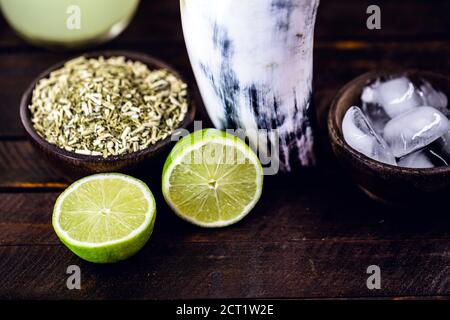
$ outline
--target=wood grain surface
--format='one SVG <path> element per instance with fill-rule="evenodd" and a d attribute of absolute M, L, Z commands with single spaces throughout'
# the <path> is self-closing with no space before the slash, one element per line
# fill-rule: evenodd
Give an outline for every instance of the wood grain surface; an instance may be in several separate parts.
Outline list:
<path fill-rule="evenodd" d="M 18 114 L 21 95 L 31 80 L 51 65 L 81 52 L 54 52 L 30 46 L 24 42 L 0 18 L 0 299 L 163 299 L 222 298 L 353 298 L 370 297 L 401 298 L 450 297 L 450 219 L 447 208 L 440 208 L 432 204 L 422 208 L 391 208 L 370 201 L 358 190 L 335 162 L 329 151 L 324 120 L 330 102 L 340 87 L 356 76 L 372 69 L 388 67 L 420 68 L 448 74 L 450 67 L 450 2 L 446 0 L 416 0 L 376 1 L 382 11 L 382 30 L 371 31 L 366 28 L 366 8 L 372 1 L 360 0 L 331 1 L 322 0 L 317 19 L 314 68 L 315 98 L 320 130 L 318 139 L 321 146 L 321 167 L 306 174 L 266 178 L 263 197 L 253 212 L 237 225 L 222 230 L 204 230 L 190 225 L 177 218 L 166 205 L 160 193 L 160 167 L 138 175 L 151 186 L 157 198 L 158 214 L 154 233 L 149 243 L 139 254 L 127 261 L 114 265 L 94 265 L 80 260 L 60 244 L 52 229 L 51 218 L 54 200 L 70 182 L 35 151 L 25 137 Z M 91 50 L 120 49 L 140 51 L 157 57 L 174 66 L 189 79 L 193 78 L 183 39 L 179 15 L 178 0 L 144 0 L 135 19 L 127 30 L 115 40 Z M 68 290 L 66 286 L 66 268 L 71 264 L 79 265 L 82 272 L 82 290 Z M 374 264 L 380 266 L 382 273 L 382 289 L 370 291 L 366 288 L 367 267 Z M 205 112 L 201 110 L 198 119 L 206 119 Z"/>

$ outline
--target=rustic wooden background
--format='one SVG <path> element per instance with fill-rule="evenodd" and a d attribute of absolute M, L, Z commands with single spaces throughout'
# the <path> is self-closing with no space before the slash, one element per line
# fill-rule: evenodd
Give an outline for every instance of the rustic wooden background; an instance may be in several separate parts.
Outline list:
<path fill-rule="evenodd" d="M 319 171 L 308 175 L 288 176 L 267 179 L 263 196 L 255 210 L 240 224 L 221 230 L 205 230 L 194 227 L 178 219 L 166 206 L 160 195 L 160 168 L 155 168 L 155 177 L 140 177 L 147 181 L 158 198 L 158 215 L 154 234 L 149 243 L 139 254 L 125 262 L 113 265 L 94 265 L 80 260 L 60 244 L 51 227 L 52 205 L 68 182 L 36 153 L 25 138 L 19 119 L 19 100 L 28 83 L 47 67 L 76 53 L 52 52 L 30 46 L 19 39 L 0 18 L 0 299 L 94 299 L 127 298 L 173 299 L 180 298 L 332 298 L 387 297 L 391 298 L 450 297 L 450 226 L 449 209 L 430 206 L 423 209 L 398 209 L 385 207 L 370 201 L 356 189 L 326 151 Z M 342 85 L 361 73 L 380 67 L 416 67 L 448 74 L 450 63 L 450 2 L 446 0 L 418 0 L 376 1 L 382 9 L 382 30 L 370 31 L 365 28 L 366 10 L 371 1 L 361 0 L 330 1 L 322 0 L 317 20 L 315 52 L 315 97 L 319 118 L 322 123 L 331 99 Z M 163 59 L 192 79 L 191 71 L 182 36 L 177 0 L 143 0 L 137 16 L 127 31 L 115 40 L 93 50 L 122 49 L 141 51 Z M 369 291 L 366 286 L 366 268 L 373 264 L 380 265 L 382 272 L 382 290 Z M 70 291 L 66 287 L 66 268 L 72 264 L 80 265 L 82 272 L 82 289 Z M 322 125 L 320 142 L 325 150 L 328 142 Z"/>

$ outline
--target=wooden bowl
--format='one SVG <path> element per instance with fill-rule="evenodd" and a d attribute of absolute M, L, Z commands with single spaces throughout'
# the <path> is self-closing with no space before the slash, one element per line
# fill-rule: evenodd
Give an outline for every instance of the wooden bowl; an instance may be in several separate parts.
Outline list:
<path fill-rule="evenodd" d="M 51 67 L 39 75 L 29 86 L 23 95 L 20 107 L 20 113 L 21 121 L 27 134 L 34 146 L 50 160 L 50 163 L 63 170 L 63 173 L 70 178 L 77 178 L 88 174 L 106 172 L 128 172 L 140 168 L 146 163 L 150 163 L 157 158 L 157 156 L 168 152 L 168 148 L 173 144 L 170 136 L 154 144 L 143 150 L 127 154 L 105 158 L 98 156 L 81 155 L 76 153 L 67 151 L 47 141 L 36 132 L 31 121 L 31 113 L 28 107 L 30 104 L 33 90 L 40 79 L 48 77 L 51 72 L 62 67 L 68 61 L 63 61 Z M 157 59 L 144 54 L 124 51 L 106 51 L 86 54 L 83 55 L 89 58 L 102 56 L 106 57 L 119 56 L 124 56 L 129 59 L 135 61 L 139 61 L 147 65 L 151 69 L 166 69 L 187 83 L 179 73 L 172 67 Z M 186 115 L 179 128 L 187 129 L 193 122 L 196 109 L 196 105 L 189 94 L 189 107 Z"/>
<path fill-rule="evenodd" d="M 342 130 L 342 120 L 347 110 L 352 106 L 361 106 L 361 94 L 364 87 L 379 78 L 389 78 L 403 75 L 413 80 L 424 79 L 431 83 L 435 89 L 442 91 L 448 96 L 450 92 L 450 78 L 436 73 L 417 70 L 398 71 L 394 70 L 368 72 L 358 77 L 347 84 L 340 90 L 332 103 L 328 116 L 328 129 L 333 151 L 337 159 L 350 174 L 359 187 L 372 198 L 386 203 L 404 205 L 443 200 L 450 195 L 450 166 L 420 169 L 405 168 L 386 164 L 373 160 L 350 147 L 344 140 Z"/>

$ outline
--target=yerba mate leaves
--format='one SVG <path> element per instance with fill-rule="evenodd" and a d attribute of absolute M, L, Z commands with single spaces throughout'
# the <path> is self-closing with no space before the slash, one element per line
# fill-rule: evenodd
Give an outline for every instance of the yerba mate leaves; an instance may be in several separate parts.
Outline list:
<path fill-rule="evenodd" d="M 177 128 L 184 118 L 188 108 L 188 100 L 187 85 L 167 70 L 151 70 L 141 62 L 128 60 L 124 57 L 92 58 L 79 57 L 68 62 L 61 68 L 51 73 L 49 77 L 40 80 L 34 89 L 30 109 L 34 128 L 46 140 L 68 151 L 87 155 L 109 157 L 140 151 L 167 137 Z"/>

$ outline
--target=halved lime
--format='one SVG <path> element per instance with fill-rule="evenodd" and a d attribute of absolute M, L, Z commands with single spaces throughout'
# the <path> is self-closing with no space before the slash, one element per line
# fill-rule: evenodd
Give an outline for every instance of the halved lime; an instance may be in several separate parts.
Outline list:
<path fill-rule="evenodd" d="M 263 182 L 263 173 L 261 164 L 255 153 L 240 139 L 230 134 L 214 129 L 206 129 L 201 131 L 197 131 L 181 139 L 176 145 L 167 159 L 163 170 L 162 183 L 162 189 L 164 197 L 175 213 L 184 219 L 194 224 L 205 227 L 224 227 L 237 222 L 247 215 L 257 203 L 261 195 Z"/>
<path fill-rule="evenodd" d="M 52 222 L 57 235 L 66 246 L 78 256 L 88 261 L 98 263 L 109 263 L 123 260 L 138 252 L 148 240 L 152 232 L 156 215 L 156 207 L 153 195 L 145 183 L 137 179 L 121 174 L 112 173 L 92 175 L 75 182 L 61 194 L 55 203 Z"/>

